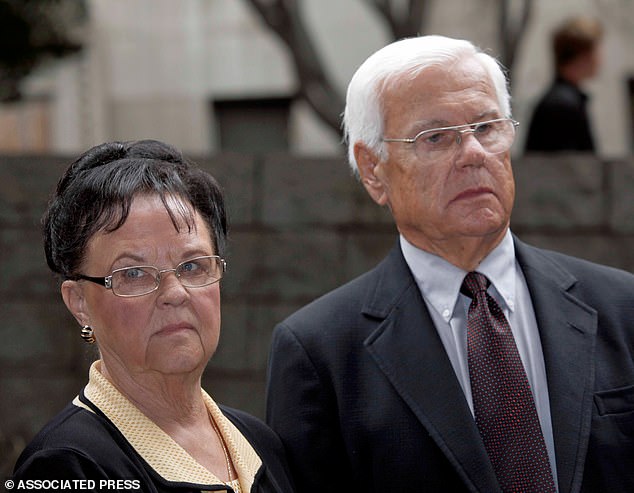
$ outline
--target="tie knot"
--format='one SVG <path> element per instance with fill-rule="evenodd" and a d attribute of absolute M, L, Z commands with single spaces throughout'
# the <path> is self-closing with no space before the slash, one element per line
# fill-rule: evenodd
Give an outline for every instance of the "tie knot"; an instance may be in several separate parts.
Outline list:
<path fill-rule="evenodd" d="M 473 299 L 478 292 L 486 291 L 490 283 L 487 277 L 480 273 L 476 272 L 469 272 L 465 277 L 461 287 L 461 292 L 466 295 Z"/>

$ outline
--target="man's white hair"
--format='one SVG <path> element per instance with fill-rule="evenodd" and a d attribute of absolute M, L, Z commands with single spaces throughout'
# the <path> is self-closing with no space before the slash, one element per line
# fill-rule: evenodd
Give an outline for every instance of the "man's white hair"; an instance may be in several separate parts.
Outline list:
<path fill-rule="evenodd" d="M 504 72 L 497 60 L 479 49 L 469 41 L 434 35 L 399 40 L 386 46 L 374 53 L 357 69 L 348 86 L 343 121 L 344 133 L 348 148 L 348 157 L 351 168 L 358 175 L 358 169 L 354 153 L 354 143 L 361 142 L 377 153 L 381 152 L 384 119 L 383 115 L 382 100 L 383 90 L 392 82 L 402 76 L 414 77 L 427 68 L 434 66 L 447 65 L 463 59 L 472 57 L 480 62 L 490 78 L 496 92 L 502 116 L 511 117 L 510 97 Z"/>

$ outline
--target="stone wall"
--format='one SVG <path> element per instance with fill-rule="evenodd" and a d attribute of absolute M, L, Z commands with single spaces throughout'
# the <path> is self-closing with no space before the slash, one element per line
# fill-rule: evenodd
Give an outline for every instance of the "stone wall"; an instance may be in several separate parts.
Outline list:
<path fill-rule="evenodd" d="M 263 416 L 267 352 L 273 324 L 307 302 L 375 265 L 394 243 L 396 236 L 389 214 L 375 205 L 350 173 L 342 159 L 311 159 L 282 155 L 255 156 L 228 154 L 194 160 L 214 174 L 225 188 L 231 223 L 227 274 L 222 286 L 223 327 L 220 347 L 204 375 L 204 386 L 219 401 Z M 4 321 L 0 328 L 0 479 L 8 475 L 20 450 L 39 428 L 77 394 L 86 379 L 88 366 L 96 354 L 80 340 L 78 326 L 65 309 L 56 284 L 45 265 L 38 222 L 49 194 L 69 159 L 62 157 L 5 157 L 0 157 L 0 295 L 0 312 Z M 511 229 L 530 243 L 634 271 L 634 161 L 600 162 L 586 156 L 534 157 L 514 160 L 518 194 Z"/>

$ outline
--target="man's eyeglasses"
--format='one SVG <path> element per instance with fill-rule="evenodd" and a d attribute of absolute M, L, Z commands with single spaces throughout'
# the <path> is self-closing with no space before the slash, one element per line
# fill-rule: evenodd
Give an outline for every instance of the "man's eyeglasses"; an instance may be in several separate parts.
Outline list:
<path fill-rule="evenodd" d="M 412 138 L 383 138 L 383 142 L 397 142 L 413 144 L 417 158 L 425 161 L 442 158 L 450 158 L 455 155 L 462 142 L 463 134 L 472 133 L 485 151 L 492 154 L 498 154 L 509 150 L 515 138 L 515 129 L 520 123 L 509 118 L 501 118 L 476 123 L 423 130 Z"/>
<path fill-rule="evenodd" d="M 160 270 L 153 266 L 133 266 L 113 270 L 109 276 L 103 277 L 93 277 L 79 274 L 75 278 L 86 280 L 103 286 L 112 291 L 114 295 L 122 297 L 132 297 L 145 295 L 157 291 L 164 273 L 174 272 L 176 276 L 184 287 L 193 288 L 206 286 L 219 281 L 223 276 L 226 270 L 226 263 L 224 259 L 218 256 L 201 256 L 181 262 L 173 269 L 166 269 Z"/>

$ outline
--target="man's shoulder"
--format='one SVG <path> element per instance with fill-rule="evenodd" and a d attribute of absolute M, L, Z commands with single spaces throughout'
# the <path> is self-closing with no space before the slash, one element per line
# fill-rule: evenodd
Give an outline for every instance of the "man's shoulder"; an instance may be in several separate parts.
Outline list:
<path fill-rule="evenodd" d="M 560 81 L 554 83 L 544 95 L 542 99 L 542 103 L 551 105 L 560 106 L 577 105 L 584 100 L 584 95 L 580 89 L 571 84 Z"/>
<path fill-rule="evenodd" d="M 522 266 L 527 267 L 541 266 L 545 272 L 552 274 L 559 272 L 563 276 L 571 276 L 577 286 L 597 292 L 598 296 L 602 292 L 607 294 L 617 290 L 634 295 L 634 274 L 625 270 L 595 262 L 560 252 L 542 248 L 518 242 L 518 257 Z"/>
<path fill-rule="evenodd" d="M 322 321 L 334 320 L 348 314 L 356 314 L 360 315 L 363 305 L 368 293 L 375 281 L 377 271 L 373 269 L 324 294 L 295 311 L 283 321 L 282 325 L 292 326 L 296 327 L 306 325 L 309 321 L 311 326 L 316 326 Z"/>
<path fill-rule="evenodd" d="M 388 278 L 393 281 L 404 274 L 400 270 L 406 265 L 399 247 L 395 246 L 381 262 L 373 268 L 326 293 L 294 312 L 281 324 L 293 325 L 303 325 L 305 321 L 311 321 L 311 326 L 326 320 L 330 322 L 350 317 L 360 317 L 362 311 L 370 299 L 376 296 L 376 289 L 385 284 Z M 397 283 L 403 280 L 396 280 Z"/>

